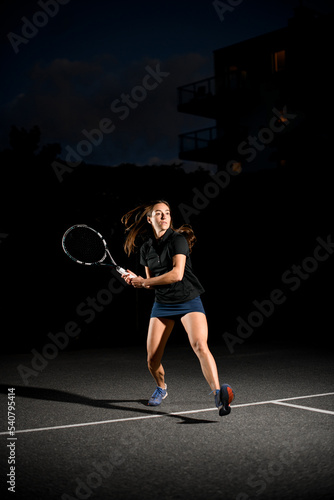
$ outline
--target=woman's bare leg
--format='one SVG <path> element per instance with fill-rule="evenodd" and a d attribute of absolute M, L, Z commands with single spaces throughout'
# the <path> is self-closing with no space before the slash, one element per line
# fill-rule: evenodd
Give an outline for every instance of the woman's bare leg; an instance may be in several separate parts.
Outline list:
<path fill-rule="evenodd" d="M 175 321 L 167 318 L 150 318 L 147 341 L 147 357 L 148 369 L 155 380 L 158 386 L 164 389 L 165 387 L 165 373 L 161 361 L 167 341 L 172 331 Z"/>
<path fill-rule="evenodd" d="M 214 358 L 210 351 L 207 343 L 208 337 L 208 328 L 205 314 L 198 312 L 192 312 L 182 317 L 181 321 L 188 335 L 190 343 L 200 362 L 203 374 L 212 391 L 215 391 L 220 389 L 217 366 Z"/>

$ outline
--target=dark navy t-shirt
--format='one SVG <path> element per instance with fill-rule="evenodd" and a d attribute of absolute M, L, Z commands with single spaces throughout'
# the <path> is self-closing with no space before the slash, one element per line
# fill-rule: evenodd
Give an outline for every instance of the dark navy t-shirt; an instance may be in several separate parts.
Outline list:
<path fill-rule="evenodd" d="M 184 275 L 182 280 L 178 282 L 166 285 L 159 285 L 155 286 L 155 300 L 160 303 L 171 304 L 186 302 L 193 299 L 203 293 L 204 289 L 192 270 L 189 247 L 185 236 L 169 228 L 160 240 L 156 240 L 152 237 L 140 247 L 140 263 L 149 268 L 151 276 L 154 277 L 167 273 L 173 269 L 173 255 L 182 254 L 186 256 L 186 261 Z"/>

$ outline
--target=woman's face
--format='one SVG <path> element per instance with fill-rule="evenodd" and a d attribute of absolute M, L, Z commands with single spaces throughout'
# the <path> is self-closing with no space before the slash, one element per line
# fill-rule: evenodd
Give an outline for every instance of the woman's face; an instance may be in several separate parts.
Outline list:
<path fill-rule="evenodd" d="M 151 216 L 147 217 L 148 221 L 152 226 L 155 233 L 157 237 L 161 237 L 171 225 L 171 218 L 170 209 L 167 204 L 161 203 L 157 203 L 159 204 L 154 205 Z"/>

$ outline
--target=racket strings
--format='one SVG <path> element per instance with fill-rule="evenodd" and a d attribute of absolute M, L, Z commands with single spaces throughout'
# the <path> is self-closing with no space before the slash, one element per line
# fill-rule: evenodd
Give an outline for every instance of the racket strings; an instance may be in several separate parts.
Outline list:
<path fill-rule="evenodd" d="M 75 227 L 67 234 L 64 240 L 64 248 L 72 257 L 79 261 L 90 263 L 98 262 L 104 259 L 106 252 L 105 246 L 102 238 L 94 231 L 86 227 Z"/>

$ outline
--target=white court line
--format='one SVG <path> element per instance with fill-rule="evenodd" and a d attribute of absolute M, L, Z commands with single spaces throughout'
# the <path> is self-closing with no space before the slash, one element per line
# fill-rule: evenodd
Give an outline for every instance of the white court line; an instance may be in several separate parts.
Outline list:
<path fill-rule="evenodd" d="M 334 415 L 334 411 L 325 410 L 321 409 L 317 409 L 312 407 L 308 407 L 300 405 L 297 405 L 280 401 L 273 401 L 274 404 L 279 405 L 287 406 L 300 409 L 316 412 L 321 413 L 329 414 Z"/>
<path fill-rule="evenodd" d="M 213 408 L 209 408 L 186 411 L 148 415 L 144 416 L 115 419 L 101 421 L 89 422 L 56 426 L 36 428 L 19 430 L 15 430 L 15 435 L 23 433 L 36 432 L 52 430 L 64 429 L 88 426 L 106 424 L 121 422 L 134 421 L 156 418 L 192 414 L 213 411 L 217 411 L 217 407 Z M 231 408 L 237 408 L 260 405 L 271 404 L 279 404 L 283 402 L 292 400 L 334 395 L 334 391 L 333 392 L 325 393 L 302 396 L 273 400 L 269 400 L 250 403 L 246 403 L 237 405 L 231 405 Z M 0 435 L 8 435 L 8 432 L 0 432 Z M 299 406 L 297 407 L 300 408 L 310 409 L 311 408 Z M 317 411 L 325 412 L 324 410 L 319 410 Z M 316 411 L 314 408 L 313 411 Z"/>

